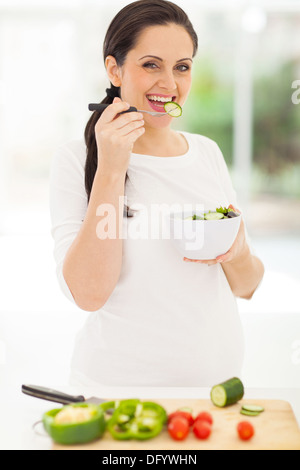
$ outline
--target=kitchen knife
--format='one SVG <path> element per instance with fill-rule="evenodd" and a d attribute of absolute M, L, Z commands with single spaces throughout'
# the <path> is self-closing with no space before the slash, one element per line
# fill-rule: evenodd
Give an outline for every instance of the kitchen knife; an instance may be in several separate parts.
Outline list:
<path fill-rule="evenodd" d="M 22 385 L 22 392 L 27 395 L 38 398 L 62 404 L 81 403 L 100 404 L 108 401 L 103 399 L 93 397 L 86 399 L 83 395 L 75 396 L 71 395 L 58 391 L 48 388 L 39 386 L 31 385 Z"/>

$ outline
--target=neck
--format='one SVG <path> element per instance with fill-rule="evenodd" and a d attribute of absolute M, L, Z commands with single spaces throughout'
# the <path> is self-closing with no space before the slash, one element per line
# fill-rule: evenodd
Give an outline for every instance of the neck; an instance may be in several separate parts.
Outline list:
<path fill-rule="evenodd" d="M 135 143 L 133 149 L 133 153 L 142 154 L 146 154 L 158 156 L 167 156 L 170 152 L 170 148 L 173 148 L 174 140 L 176 133 L 168 127 L 158 129 L 149 127 L 146 126 L 146 131 Z"/>

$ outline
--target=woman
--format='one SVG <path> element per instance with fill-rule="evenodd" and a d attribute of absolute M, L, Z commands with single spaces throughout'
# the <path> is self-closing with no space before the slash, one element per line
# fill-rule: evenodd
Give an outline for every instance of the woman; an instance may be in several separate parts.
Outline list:
<path fill-rule="evenodd" d="M 72 383 L 133 386 L 208 386 L 241 373 L 243 358 L 243 335 L 236 304 L 236 297 L 251 298 L 263 276 L 263 266 L 259 259 L 252 255 L 245 237 L 244 222 L 231 249 L 214 260 L 199 262 L 182 258 L 175 252 L 170 240 L 151 237 L 141 239 L 133 235 L 137 231 L 136 217 L 123 216 L 123 201 L 129 210 L 137 206 L 149 208 L 152 204 L 202 204 L 206 207 L 237 205 L 236 198 L 224 159 L 217 145 L 207 137 L 171 130 L 171 116 L 153 116 L 138 112 L 123 113 L 131 105 L 138 109 L 161 112 L 164 100 L 173 100 L 183 106 L 191 89 L 193 59 L 197 50 L 197 36 L 186 14 L 175 4 L 163 0 L 147 1 L 143 0 L 129 4 L 118 13 L 109 26 L 104 43 L 105 66 L 111 85 L 103 102 L 110 105 L 101 113 L 95 112 L 86 126 L 85 141 L 72 142 L 59 149 L 53 161 L 51 181 L 51 209 L 58 279 L 65 294 L 83 310 L 91 312 L 84 327 L 78 336 L 72 361 Z M 114 236 L 106 237 L 99 233 L 104 216 L 103 208 L 113 208 Z"/>

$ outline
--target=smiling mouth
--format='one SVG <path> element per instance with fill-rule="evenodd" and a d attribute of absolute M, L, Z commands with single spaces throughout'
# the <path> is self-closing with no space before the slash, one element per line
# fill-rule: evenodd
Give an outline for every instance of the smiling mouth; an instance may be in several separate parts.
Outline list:
<path fill-rule="evenodd" d="M 146 97 L 151 108 L 156 111 L 159 112 L 165 112 L 164 107 L 165 103 L 173 101 L 175 101 L 176 97 L 177 96 L 161 97 L 163 96 L 153 95 L 146 95 Z"/>

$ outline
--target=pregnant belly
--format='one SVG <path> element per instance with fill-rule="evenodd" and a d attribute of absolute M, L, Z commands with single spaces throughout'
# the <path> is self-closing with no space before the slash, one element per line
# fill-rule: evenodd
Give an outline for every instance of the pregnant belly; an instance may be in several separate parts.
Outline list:
<path fill-rule="evenodd" d="M 219 382 L 240 374 L 243 362 L 244 352 L 243 332 L 238 317 L 234 315 L 229 319 L 225 312 L 223 319 L 217 321 L 214 314 L 202 320 L 177 324 L 176 319 L 168 324 L 144 321 L 139 324 L 134 324 L 118 317 L 113 320 L 107 315 L 93 315 L 92 321 L 88 322 L 77 338 L 71 367 L 101 385 L 112 386 L 188 386 L 209 387 Z"/>

